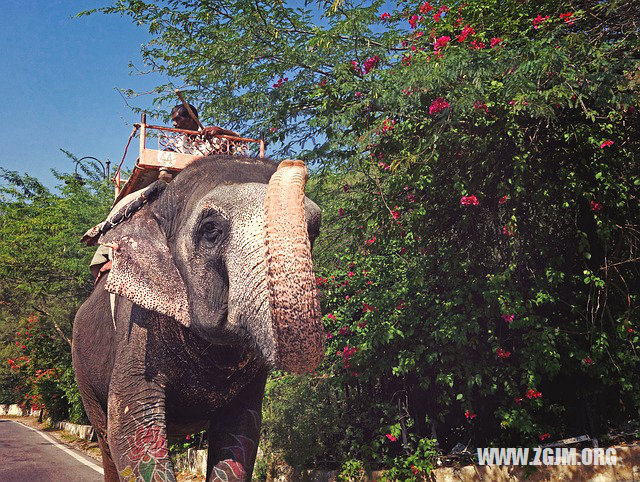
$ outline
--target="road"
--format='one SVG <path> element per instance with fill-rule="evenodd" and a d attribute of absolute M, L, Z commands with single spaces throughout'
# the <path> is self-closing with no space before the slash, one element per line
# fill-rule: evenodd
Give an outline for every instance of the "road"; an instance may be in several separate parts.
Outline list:
<path fill-rule="evenodd" d="M 12 420 L 0 420 L 0 482 L 54 482 L 58 481 L 71 482 L 95 482 L 103 481 L 102 468 L 96 461 L 60 443 L 49 435 L 26 426 Z"/>

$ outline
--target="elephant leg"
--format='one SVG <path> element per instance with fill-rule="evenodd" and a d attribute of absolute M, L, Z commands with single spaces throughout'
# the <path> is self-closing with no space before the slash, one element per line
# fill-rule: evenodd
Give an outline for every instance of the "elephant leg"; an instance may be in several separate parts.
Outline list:
<path fill-rule="evenodd" d="M 98 400 L 86 391 L 81 389 L 85 411 L 89 420 L 95 431 L 102 456 L 102 464 L 104 472 L 104 480 L 108 482 L 115 482 L 119 480 L 117 470 L 112 458 L 107 439 L 107 434 L 106 430 L 107 424 L 107 416 Z"/>
<path fill-rule="evenodd" d="M 106 440 L 102 435 L 98 434 L 97 437 L 98 443 L 101 450 L 102 458 L 102 462 L 104 473 L 104 478 L 105 482 L 117 482 L 119 479 L 117 469 L 113 461 L 110 450 L 108 444 Z"/>
<path fill-rule="evenodd" d="M 250 481 L 256 456 L 260 434 L 262 401 L 266 376 L 259 375 L 254 383 L 239 395 L 230 406 L 220 410 L 212 420 L 208 432 L 207 481 L 212 482 Z"/>
<path fill-rule="evenodd" d="M 157 387 L 148 386 L 144 389 L 135 390 L 133 394 L 124 395 L 113 390 L 109 393 L 108 408 L 108 437 L 109 445 L 120 479 L 130 481 L 176 481 L 169 455 L 169 451 L 166 428 L 164 391 Z M 128 384 L 127 389 L 132 390 L 132 386 Z"/>

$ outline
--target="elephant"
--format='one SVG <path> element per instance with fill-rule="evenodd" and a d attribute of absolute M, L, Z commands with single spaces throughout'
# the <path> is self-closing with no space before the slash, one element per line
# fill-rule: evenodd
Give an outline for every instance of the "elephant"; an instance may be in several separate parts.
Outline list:
<path fill-rule="evenodd" d="M 168 440 L 208 429 L 207 481 L 251 480 L 261 426 L 261 406 L 268 372 L 274 368 L 301 374 L 315 369 L 323 361 L 325 340 L 311 255 L 312 244 L 320 229 L 321 209 L 303 194 L 308 173 L 303 161 L 274 161 L 256 158 L 218 155 L 195 160 L 170 182 L 156 181 L 125 207 L 85 235 L 87 244 L 99 243 L 113 248 L 112 266 L 79 309 L 74 320 L 72 348 L 73 366 L 87 416 L 95 429 L 102 456 L 105 480 L 176 480 L 169 456 Z"/>

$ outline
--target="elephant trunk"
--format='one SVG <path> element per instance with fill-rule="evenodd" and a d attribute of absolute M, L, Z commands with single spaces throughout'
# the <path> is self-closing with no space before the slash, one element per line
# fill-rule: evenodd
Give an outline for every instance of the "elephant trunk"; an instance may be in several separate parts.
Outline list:
<path fill-rule="evenodd" d="M 315 279 L 313 271 L 304 200 L 304 187 L 309 174 L 303 161 L 286 160 L 281 163 L 269 182 L 265 204 L 265 241 L 267 250 L 266 259 L 268 294 L 272 317 L 276 356 L 276 366 L 281 369 L 296 373 L 302 373 L 315 369 L 322 360 L 324 353 L 324 335 Z"/>

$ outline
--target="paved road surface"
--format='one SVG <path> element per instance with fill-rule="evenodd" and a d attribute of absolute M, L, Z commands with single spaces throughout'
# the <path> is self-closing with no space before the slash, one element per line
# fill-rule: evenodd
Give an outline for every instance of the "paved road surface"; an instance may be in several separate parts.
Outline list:
<path fill-rule="evenodd" d="M 102 469 L 94 460 L 58 442 L 52 437 L 44 432 L 40 432 L 12 420 L 0 420 L 0 482 L 90 482 L 103 480 Z"/>

